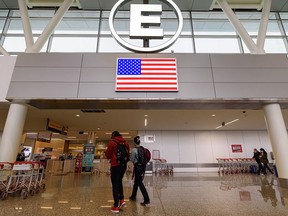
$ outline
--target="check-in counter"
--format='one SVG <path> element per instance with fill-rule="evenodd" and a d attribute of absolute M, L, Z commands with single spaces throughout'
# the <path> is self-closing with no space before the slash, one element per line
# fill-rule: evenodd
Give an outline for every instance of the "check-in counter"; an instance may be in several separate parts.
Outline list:
<path fill-rule="evenodd" d="M 46 171 L 47 172 L 55 174 L 62 174 L 73 173 L 75 168 L 75 159 L 59 160 L 55 159 L 57 160 L 47 160 Z"/>
<path fill-rule="evenodd" d="M 66 159 L 68 160 L 64 160 L 63 168 L 63 172 L 66 173 L 73 173 L 75 169 L 75 159 Z"/>

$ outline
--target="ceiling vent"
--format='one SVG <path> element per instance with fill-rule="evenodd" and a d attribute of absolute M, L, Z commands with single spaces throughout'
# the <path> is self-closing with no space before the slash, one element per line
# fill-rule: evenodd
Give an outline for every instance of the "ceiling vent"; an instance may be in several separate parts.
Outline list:
<path fill-rule="evenodd" d="M 26 3 L 29 8 L 38 7 L 59 7 L 63 4 L 64 0 L 26 0 Z M 82 8 L 80 2 L 80 0 L 74 0 L 71 6 L 72 7 L 78 7 L 80 9 Z"/>
<path fill-rule="evenodd" d="M 80 110 L 84 113 L 106 113 L 106 111 L 102 109 L 82 109 Z"/>
<path fill-rule="evenodd" d="M 264 0 L 227 0 L 227 2 L 232 9 L 252 9 L 261 10 L 263 8 Z M 210 10 L 216 9 L 220 9 L 220 7 L 217 2 L 217 0 L 213 0 L 211 7 L 210 5 Z"/>

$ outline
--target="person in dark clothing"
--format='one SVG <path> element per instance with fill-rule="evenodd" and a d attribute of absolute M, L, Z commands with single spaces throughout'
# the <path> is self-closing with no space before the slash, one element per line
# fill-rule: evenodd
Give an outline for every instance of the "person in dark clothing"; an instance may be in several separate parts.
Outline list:
<path fill-rule="evenodd" d="M 106 158 L 110 160 L 111 168 L 110 167 L 111 176 L 112 190 L 114 202 L 114 204 L 111 209 L 111 212 L 115 213 L 119 213 L 119 210 L 126 205 L 125 200 L 124 202 L 123 185 L 122 180 L 127 168 L 127 164 L 120 164 L 117 160 L 117 143 L 121 145 L 125 145 L 127 151 L 127 155 L 129 155 L 129 144 L 124 140 L 122 136 L 118 131 L 114 131 L 112 134 L 111 139 L 108 144 L 108 147 L 106 153 Z"/>
<path fill-rule="evenodd" d="M 143 183 L 145 173 L 146 165 L 138 164 L 138 148 L 140 148 L 140 138 L 141 137 L 137 136 L 134 138 L 135 148 L 132 150 L 131 155 L 131 161 L 133 162 L 134 166 L 134 172 L 133 170 L 134 178 L 134 183 L 133 187 L 132 194 L 129 198 L 131 201 L 135 201 L 136 199 L 138 187 L 139 187 L 144 199 L 145 200 L 141 203 L 140 204 L 144 206 L 150 204 L 150 199 L 146 189 Z"/>
<path fill-rule="evenodd" d="M 26 156 L 25 155 L 25 148 L 24 148 L 17 154 L 16 161 L 25 161 Z"/>
<path fill-rule="evenodd" d="M 273 172 L 268 165 L 269 161 L 268 160 L 268 156 L 266 151 L 262 148 L 260 148 L 260 160 L 263 165 L 264 173 L 265 174 L 267 174 L 266 169 L 268 169 L 268 170 L 271 174 L 275 174 Z"/>
<path fill-rule="evenodd" d="M 265 171 L 261 163 L 260 158 L 260 153 L 255 147 L 254 149 L 254 153 L 253 157 L 257 163 L 258 165 L 258 169 L 257 173 L 259 176 L 261 172 L 265 172 Z"/>

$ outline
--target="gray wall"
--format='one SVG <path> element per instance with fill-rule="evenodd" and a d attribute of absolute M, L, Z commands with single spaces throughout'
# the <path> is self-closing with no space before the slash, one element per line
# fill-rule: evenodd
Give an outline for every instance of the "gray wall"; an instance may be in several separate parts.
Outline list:
<path fill-rule="evenodd" d="M 288 63 L 286 55 L 273 54 L 269 55 L 231 54 L 120 54 L 64 54 L 43 53 L 39 54 L 23 54 L 18 56 L 16 64 L 6 99 L 97 99 L 106 98 L 110 99 L 119 98 L 165 98 L 188 99 L 194 100 L 201 99 L 256 99 L 264 100 L 274 98 L 287 99 L 288 85 Z M 173 57 L 177 58 L 179 92 L 115 92 L 116 60 L 120 57 Z"/>

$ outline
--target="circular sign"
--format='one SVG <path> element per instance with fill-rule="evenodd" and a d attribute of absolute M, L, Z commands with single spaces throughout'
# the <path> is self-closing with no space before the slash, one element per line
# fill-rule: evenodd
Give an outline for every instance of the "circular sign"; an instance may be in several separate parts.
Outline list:
<path fill-rule="evenodd" d="M 169 47 L 174 43 L 175 43 L 177 39 L 180 35 L 182 30 L 183 24 L 183 19 L 182 14 L 180 10 L 176 4 L 171 0 L 158 0 L 164 2 L 171 6 L 174 10 L 176 14 L 178 21 L 178 28 L 174 36 L 164 43 L 160 45 L 153 47 L 139 47 L 131 44 L 122 39 L 117 33 L 114 27 L 114 19 L 117 12 L 120 7 L 129 2 L 133 0 L 119 0 L 113 7 L 110 13 L 109 20 L 109 24 L 110 30 L 113 36 L 120 45 L 127 49 L 131 51 L 148 53 L 151 52 L 156 52 L 161 51 Z"/>

